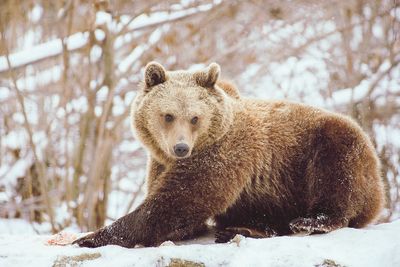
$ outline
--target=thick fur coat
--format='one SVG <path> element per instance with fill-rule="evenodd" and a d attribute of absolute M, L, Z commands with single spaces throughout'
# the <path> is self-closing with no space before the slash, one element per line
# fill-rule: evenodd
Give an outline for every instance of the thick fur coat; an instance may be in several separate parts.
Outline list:
<path fill-rule="evenodd" d="M 211 218 L 215 221 L 217 230 L 217 242 L 226 242 L 237 233 L 253 237 L 266 237 L 301 232 L 308 234 L 328 232 L 343 227 L 363 227 L 377 218 L 384 204 L 383 187 L 380 174 L 380 164 L 370 139 L 356 123 L 348 117 L 302 104 L 285 101 L 270 101 L 242 98 L 232 84 L 218 80 L 220 68 L 214 63 L 204 70 L 196 72 L 180 71 L 167 72 L 159 63 L 151 63 L 146 67 L 144 84 L 132 106 L 132 125 L 136 136 L 149 151 L 148 174 L 148 194 L 145 200 L 136 210 L 94 233 L 76 241 L 80 246 L 94 247 L 112 244 L 128 247 L 138 245 L 153 246 L 167 240 L 180 240 L 198 235 L 204 230 L 206 221 Z"/>

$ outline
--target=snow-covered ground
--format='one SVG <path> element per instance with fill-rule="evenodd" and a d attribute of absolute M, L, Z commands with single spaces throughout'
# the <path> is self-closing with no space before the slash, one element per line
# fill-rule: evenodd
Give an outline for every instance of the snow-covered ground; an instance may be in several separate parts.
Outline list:
<path fill-rule="evenodd" d="M 266 239 L 258 239 L 244 238 L 239 243 L 221 244 L 214 244 L 211 238 L 205 238 L 178 245 L 168 245 L 155 248 L 142 248 L 128 249 L 116 246 L 109 246 L 95 249 L 81 248 L 74 246 L 49 246 L 44 244 L 49 236 L 29 234 L 8 234 L 0 233 L 0 266 L 114 266 L 184 266 L 171 264 L 184 260 L 199 264 L 187 266 L 317 266 L 339 266 L 356 267 L 381 266 L 390 267 L 400 266 L 400 220 L 389 223 L 372 226 L 362 229 L 341 229 L 325 235 L 303 236 L 289 236 Z"/>

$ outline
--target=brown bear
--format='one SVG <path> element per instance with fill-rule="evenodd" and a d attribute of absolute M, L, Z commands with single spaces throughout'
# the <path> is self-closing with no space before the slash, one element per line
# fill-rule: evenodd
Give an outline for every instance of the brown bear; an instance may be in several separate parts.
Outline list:
<path fill-rule="evenodd" d="M 343 227 L 362 227 L 376 219 L 384 204 L 383 185 L 380 174 L 380 164 L 370 139 L 353 120 L 345 116 L 298 103 L 249 99 L 240 96 L 236 88 L 232 84 L 218 80 L 220 68 L 215 62 L 202 71 L 166 71 L 160 64 L 153 62 L 146 66 L 143 87 L 132 105 L 131 119 L 135 135 L 149 151 L 148 174 L 148 195 L 142 204 L 135 210 L 112 224 L 76 241 L 82 247 L 96 247 L 111 244 L 127 247 L 138 245 L 153 246 L 167 240 L 180 240 L 196 236 L 206 228 L 206 221 L 211 218 L 215 221 L 217 242 L 227 242 L 237 233 L 252 237 L 267 237 L 302 232 L 308 234 L 328 232 Z"/>

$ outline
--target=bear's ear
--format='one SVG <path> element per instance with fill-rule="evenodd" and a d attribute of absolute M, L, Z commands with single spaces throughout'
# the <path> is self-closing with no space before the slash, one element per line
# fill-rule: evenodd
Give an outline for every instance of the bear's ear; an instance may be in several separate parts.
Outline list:
<path fill-rule="evenodd" d="M 146 88 L 149 88 L 162 83 L 166 81 L 166 72 L 163 66 L 160 64 L 156 62 L 151 62 L 146 65 L 145 70 L 145 80 Z"/>
<path fill-rule="evenodd" d="M 216 63 L 211 63 L 205 70 L 199 71 L 194 74 L 197 84 L 203 87 L 205 87 L 210 88 L 214 86 L 218 79 L 220 72 L 220 66 Z"/>

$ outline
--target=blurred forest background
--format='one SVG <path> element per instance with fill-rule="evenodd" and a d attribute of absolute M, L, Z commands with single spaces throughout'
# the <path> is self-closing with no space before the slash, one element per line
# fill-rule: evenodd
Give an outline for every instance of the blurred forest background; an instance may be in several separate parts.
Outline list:
<path fill-rule="evenodd" d="M 146 157 L 146 153 L 132 136 L 128 117 L 131 105 L 147 62 L 155 59 L 169 69 L 199 68 L 214 61 L 221 65 L 223 77 L 233 79 L 244 96 L 295 100 L 352 115 L 373 139 L 383 165 L 383 178 L 387 187 L 387 207 L 380 221 L 389 221 L 400 217 L 400 4 L 398 0 L 382 0 L 314 1 L 310 0 L 274 1 L 182 0 L 172 1 L 134 0 L 85 1 L 81 0 L 1 0 L 0 6 L 0 219 L 22 218 L 38 229 L 45 224 L 47 231 L 55 231 L 74 226 L 84 231 L 93 230 L 127 213 L 143 199 Z"/>

